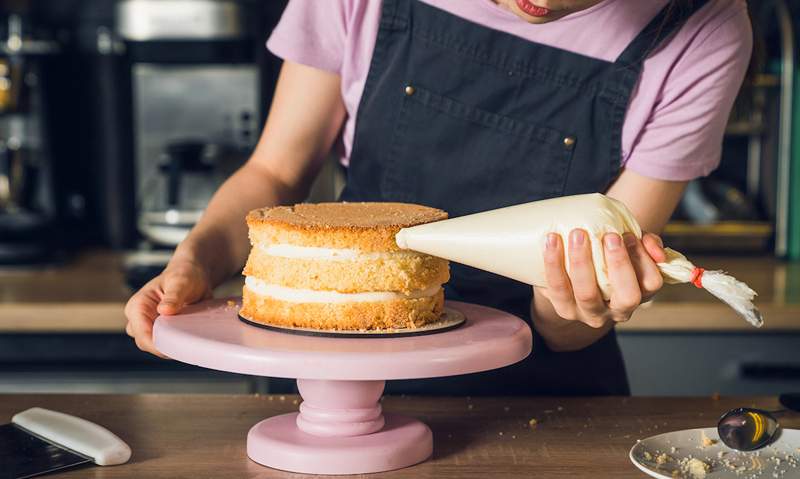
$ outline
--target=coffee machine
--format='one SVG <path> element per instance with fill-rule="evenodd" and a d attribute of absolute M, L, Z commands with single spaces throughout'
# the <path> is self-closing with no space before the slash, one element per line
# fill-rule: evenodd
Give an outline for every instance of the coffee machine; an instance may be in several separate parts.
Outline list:
<path fill-rule="evenodd" d="M 271 2 L 240 0 L 119 0 L 114 9 L 114 22 L 110 28 L 100 25 L 96 30 L 97 130 L 97 155 L 103 162 L 101 186 L 108 243 L 113 247 L 130 250 L 124 265 L 129 284 L 138 287 L 162 270 L 177 245 L 197 221 L 217 187 L 246 160 L 255 145 L 264 116 L 265 91 L 271 92 L 272 74 L 279 68 L 266 60 L 264 21 L 272 18 L 263 12 Z"/>
<path fill-rule="evenodd" d="M 54 241 L 57 218 L 57 209 L 53 179 L 53 160 L 48 134 L 45 85 L 48 79 L 46 73 L 48 64 L 60 46 L 54 41 L 39 36 L 39 32 L 33 30 L 22 12 L 6 12 L 0 32 L 0 127 L 0 265 L 14 265 L 38 263 L 52 258 L 57 246 Z"/>

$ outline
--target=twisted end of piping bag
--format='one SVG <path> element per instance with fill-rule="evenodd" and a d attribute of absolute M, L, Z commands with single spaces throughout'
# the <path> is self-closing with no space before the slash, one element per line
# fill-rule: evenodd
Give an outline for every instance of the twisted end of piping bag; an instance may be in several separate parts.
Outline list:
<path fill-rule="evenodd" d="M 761 327 L 764 321 L 761 313 L 752 301 L 758 294 L 746 284 L 720 270 L 705 270 L 694 265 L 682 254 L 669 248 L 665 248 L 668 261 L 657 264 L 667 284 L 691 283 L 707 291 L 728 305 L 754 327 Z"/>

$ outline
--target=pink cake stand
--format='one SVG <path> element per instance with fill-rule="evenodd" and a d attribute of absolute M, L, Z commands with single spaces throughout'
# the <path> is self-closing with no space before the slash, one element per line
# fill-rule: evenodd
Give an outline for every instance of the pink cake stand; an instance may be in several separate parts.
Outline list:
<path fill-rule="evenodd" d="M 188 307 L 181 315 L 157 318 L 154 328 L 155 345 L 163 353 L 176 360 L 211 369 L 261 376 L 297 378 L 298 388 L 303 399 L 298 412 L 272 417 L 259 422 L 248 432 L 247 453 L 252 460 L 275 469 L 312 474 L 355 474 L 393 470 L 419 463 L 431 456 L 433 448 L 432 433 L 426 425 L 415 419 L 383 412 L 379 402 L 386 380 L 442 377 L 490 370 L 516 363 L 531 353 L 532 334 L 525 322 L 515 316 L 490 308 L 466 303 L 450 302 L 446 305 L 466 315 L 467 322 L 457 329 L 429 335 L 393 338 L 338 338 L 303 336 L 249 326 L 238 319 L 238 305 L 231 305 L 225 300 L 213 300 Z"/>

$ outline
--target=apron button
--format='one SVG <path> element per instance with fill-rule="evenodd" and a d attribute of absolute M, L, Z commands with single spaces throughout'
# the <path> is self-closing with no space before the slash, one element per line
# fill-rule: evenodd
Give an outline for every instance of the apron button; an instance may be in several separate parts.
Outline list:
<path fill-rule="evenodd" d="M 412 86 L 411 85 L 407 85 L 404 90 L 406 95 L 409 96 L 413 95 L 415 92 L 415 88 Z"/>
<path fill-rule="evenodd" d="M 571 148 L 575 145 L 576 141 L 575 137 L 570 136 L 563 138 L 563 143 L 565 147 L 570 148 Z"/>

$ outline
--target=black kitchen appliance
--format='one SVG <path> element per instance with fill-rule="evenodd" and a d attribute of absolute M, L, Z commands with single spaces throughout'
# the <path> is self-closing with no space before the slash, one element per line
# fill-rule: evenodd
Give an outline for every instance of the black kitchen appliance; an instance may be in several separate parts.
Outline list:
<path fill-rule="evenodd" d="M 53 78 L 48 78 L 48 65 L 59 50 L 59 45 L 32 28 L 28 19 L 20 10 L 0 15 L 0 137 L 0 265 L 33 264 L 51 259 L 57 248 L 56 225 L 58 217 L 54 182 L 54 160 L 49 140 L 46 83 Z"/>
<path fill-rule="evenodd" d="M 91 27 L 84 23 L 83 32 L 93 32 L 90 45 L 84 35 L 84 45 L 91 47 L 94 92 L 93 147 L 98 167 L 96 187 L 104 240 L 112 247 L 131 251 L 125 262 L 130 286 L 137 287 L 163 269 L 173 250 L 198 219 L 215 189 L 248 157 L 257 140 L 278 71 L 279 61 L 267 53 L 264 42 L 286 3 L 245 0 L 119 0 L 113 5 L 111 22 L 98 21 Z"/>

